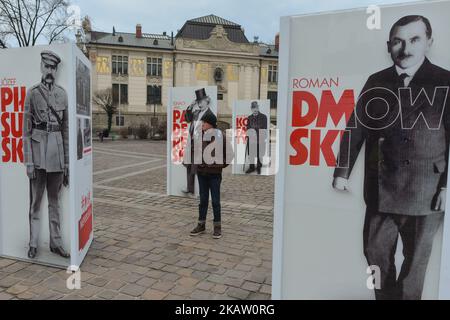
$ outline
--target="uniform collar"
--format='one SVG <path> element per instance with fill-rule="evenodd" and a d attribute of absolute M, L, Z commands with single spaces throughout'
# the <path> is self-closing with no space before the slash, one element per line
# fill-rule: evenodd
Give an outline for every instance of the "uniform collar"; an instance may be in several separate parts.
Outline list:
<path fill-rule="evenodd" d="M 46 91 L 53 91 L 53 89 L 55 88 L 55 84 L 54 82 L 50 88 L 46 85 L 45 80 L 42 79 L 40 84 L 41 88 L 42 88 Z"/>

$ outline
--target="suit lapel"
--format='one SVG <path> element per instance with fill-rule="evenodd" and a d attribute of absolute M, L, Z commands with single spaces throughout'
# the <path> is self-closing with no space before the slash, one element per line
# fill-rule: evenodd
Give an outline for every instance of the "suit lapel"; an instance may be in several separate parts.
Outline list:
<path fill-rule="evenodd" d="M 415 102 L 415 104 L 407 109 L 402 111 L 406 111 L 403 116 L 404 119 L 416 113 L 416 111 L 423 107 L 426 101 L 427 103 L 427 99 L 423 94 L 420 99 L 421 100 L 415 101 L 424 88 L 427 95 L 434 94 L 434 90 L 431 91 L 426 89 L 435 89 L 429 87 L 429 81 L 432 77 L 432 73 L 430 69 L 431 64 L 429 60 L 425 59 L 424 63 L 419 69 L 410 83 L 409 87 L 411 90 L 412 102 Z M 409 101 L 406 105 L 410 105 Z M 402 105 L 403 109 L 406 107 Z"/>
<path fill-rule="evenodd" d="M 390 70 L 391 74 L 391 78 L 389 78 L 394 80 L 390 81 L 387 81 L 384 85 L 383 83 L 383 87 L 389 90 L 395 94 L 397 97 L 399 93 L 398 89 L 401 85 L 398 81 L 399 78 L 395 68 L 395 66 L 392 66 Z M 392 105 L 390 105 L 390 109 L 389 110 L 391 111 L 388 119 L 386 123 L 390 123 L 393 122 L 394 118 L 396 118 L 398 114 L 396 111 L 399 110 L 399 106 L 398 99 L 396 99 L 396 102 Z"/>

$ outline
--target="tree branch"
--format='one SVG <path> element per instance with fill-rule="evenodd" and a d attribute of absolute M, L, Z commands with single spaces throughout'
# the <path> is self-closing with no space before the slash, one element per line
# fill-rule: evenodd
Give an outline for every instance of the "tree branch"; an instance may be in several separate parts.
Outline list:
<path fill-rule="evenodd" d="M 45 37 L 49 43 L 51 43 L 62 36 L 69 28 L 67 22 L 69 15 L 66 9 L 69 4 L 67 0 L 0 0 L 0 35 L 8 35 L 16 39 L 18 46 L 31 46 L 36 45 L 41 38 Z"/>

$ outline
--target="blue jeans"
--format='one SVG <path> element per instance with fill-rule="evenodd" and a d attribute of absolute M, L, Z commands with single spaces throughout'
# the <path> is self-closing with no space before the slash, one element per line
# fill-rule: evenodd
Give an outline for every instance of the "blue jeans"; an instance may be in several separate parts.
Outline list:
<path fill-rule="evenodd" d="M 222 179 L 222 174 L 198 174 L 199 188 L 200 197 L 199 214 L 199 222 L 206 222 L 206 220 L 209 202 L 209 194 L 211 193 L 214 218 L 214 223 L 218 225 L 221 221 L 221 215 L 220 192 L 220 187 Z"/>

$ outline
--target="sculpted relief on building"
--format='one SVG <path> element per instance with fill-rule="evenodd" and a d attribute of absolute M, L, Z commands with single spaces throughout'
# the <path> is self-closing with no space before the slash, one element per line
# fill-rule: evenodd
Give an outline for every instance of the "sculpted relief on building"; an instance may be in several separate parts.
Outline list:
<path fill-rule="evenodd" d="M 106 75 L 111 73 L 110 64 L 110 58 L 107 56 L 96 56 L 96 70 L 98 74 Z"/>
<path fill-rule="evenodd" d="M 197 63 L 196 66 L 196 79 L 199 81 L 208 81 L 209 79 L 209 67 L 207 63 Z"/>
<path fill-rule="evenodd" d="M 145 75 L 145 59 L 143 58 L 133 58 L 131 59 L 130 60 L 130 74 L 131 76 L 140 77 L 144 77 Z"/>
<path fill-rule="evenodd" d="M 172 78 L 173 66 L 173 65 L 172 61 L 168 60 L 165 60 L 163 66 L 164 64 L 163 71 L 163 77 L 166 78 Z"/>
<path fill-rule="evenodd" d="M 179 50 L 187 49 L 206 50 L 211 50 L 233 52 L 245 53 L 249 54 L 258 55 L 258 46 L 250 43 L 247 44 L 243 43 L 237 43 L 233 42 L 228 39 L 227 34 L 225 30 L 222 25 L 217 25 L 210 34 L 210 38 L 205 40 L 178 38 L 176 41 L 176 45 Z"/>

